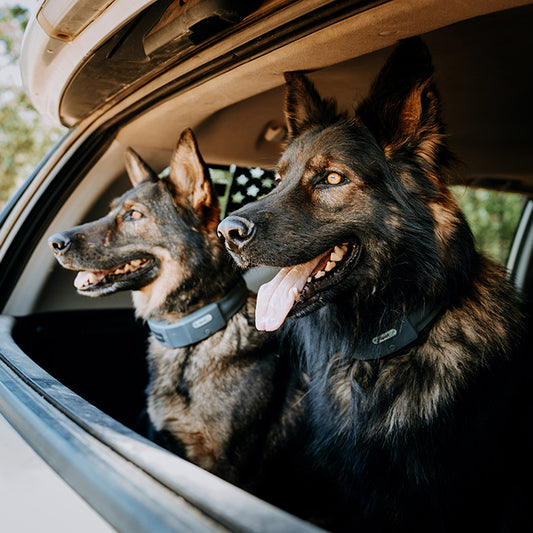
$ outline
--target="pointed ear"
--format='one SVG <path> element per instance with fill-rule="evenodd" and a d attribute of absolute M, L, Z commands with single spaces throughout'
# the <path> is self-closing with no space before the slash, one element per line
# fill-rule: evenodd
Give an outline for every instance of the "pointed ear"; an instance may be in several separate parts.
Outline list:
<path fill-rule="evenodd" d="M 433 67 L 430 54 L 424 42 L 419 38 L 412 38 L 401 42 L 393 52 L 372 86 L 369 96 L 357 108 L 356 115 L 370 130 L 378 142 L 387 153 L 408 140 L 420 143 L 426 135 L 442 134 L 442 124 L 440 118 L 440 100 L 433 79 Z"/>
<path fill-rule="evenodd" d="M 194 134 L 189 128 L 182 132 L 172 157 L 170 168 L 169 179 L 175 188 L 176 203 L 182 203 L 184 198 L 188 200 L 197 214 L 208 221 L 213 220 L 217 223 L 219 215 L 218 198 L 209 175 L 209 171 L 200 154 Z"/>
<path fill-rule="evenodd" d="M 287 72 L 285 75 L 286 85 L 285 114 L 289 140 L 301 135 L 306 130 L 317 125 L 327 125 L 332 123 L 340 118 L 337 112 L 336 103 L 333 99 L 322 99 L 318 93 L 315 87 L 311 82 L 304 74 L 297 72 Z"/>
<path fill-rule="evenodd" d="M 143 181 L 147 180 L 156 181 L 158 180 L 157 174 L 153 171 L 131 147 L 128 147 L 125 153 L 125 162 L 128 175 L 134 187 Z"/>

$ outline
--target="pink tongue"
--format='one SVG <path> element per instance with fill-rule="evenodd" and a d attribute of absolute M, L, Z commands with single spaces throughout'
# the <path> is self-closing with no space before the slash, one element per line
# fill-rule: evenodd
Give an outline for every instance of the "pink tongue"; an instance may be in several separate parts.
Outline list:
<path fill-rule="evenodd" d="M 105 272 L 82 272 L 84 271 L 78 273 L 76 277 L 74 282 L 74 286 L 78 289 L 80 289 L 87 285 L 96 283 L 104 277 L 105 277 Z"/>
<path fill-rule="evenodd" d="M 258 292 L 256 308 L 256 326 L 257 330 L 273 331 L 277 329 L 281 326 L 296 300 L 298 294 L 303 288 L 313 271 L 325 254 L 324 254 L 306 263 L 281 269 L 275 277 L 269 282 L 261 286 Z"/>

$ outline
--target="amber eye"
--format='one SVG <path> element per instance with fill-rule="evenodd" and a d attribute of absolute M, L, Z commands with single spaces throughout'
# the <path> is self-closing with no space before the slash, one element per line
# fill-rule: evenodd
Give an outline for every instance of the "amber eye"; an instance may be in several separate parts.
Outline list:
<path fill-rule="evenodd" d="M 132 210 L 128 213 L 128 217 L 133 220 L 138 220 L 142 218 L 143 218 L 143 214 L 140 212 L 136 210 Z"/>
<path fill-rule="evenodd" d="M 341 183 L 344 179 L 339 173 L 335 172 L 329 172 L 327 176 L 326 180 L 329 185 L 337 185 Z"/>

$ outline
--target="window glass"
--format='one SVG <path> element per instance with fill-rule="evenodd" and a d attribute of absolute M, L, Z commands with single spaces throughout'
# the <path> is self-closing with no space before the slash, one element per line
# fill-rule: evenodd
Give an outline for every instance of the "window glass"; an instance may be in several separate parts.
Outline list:
<path fill-rule="evenodd" d="M 451 188 L 462 209 L 475 237 L 477 248 L 482 251 L 492 259 L 503 265 L 506 264 L 515 231 L 518 225 L 525 198 L 521 195 L 496 191 L 459 186 Z"/>

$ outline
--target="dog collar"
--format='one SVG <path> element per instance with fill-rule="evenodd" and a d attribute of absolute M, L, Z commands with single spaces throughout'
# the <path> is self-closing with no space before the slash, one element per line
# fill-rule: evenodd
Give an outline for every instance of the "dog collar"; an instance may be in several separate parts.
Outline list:
<path fill-rule="evenodd" d="M 444 305 L 442 302 L 427 311 L 424 309 L 401 319 L 399 322 L 389 329 L 371 339 L 365 347 L 365 349 L 354 353 L 354 358 L 361 360 L 375 360 L 390 356 L 398 352 L 416 340 L 420 334 L 438 315 L 441 311 Z"/>
<path fill-rule="evenodd" d="M 225 326 L 230 318 L 243 306 L 247 298 L 248 290 L 245 282 L 241 280 L 226 296 L 182 318 L 177 323 L 170 323 L 163 321 L 148 320 L 147 323 L 154 337 L 163 345 L 170 348 L 176 348 L 188 346 L 199 342 L 207 338 Z"/>

